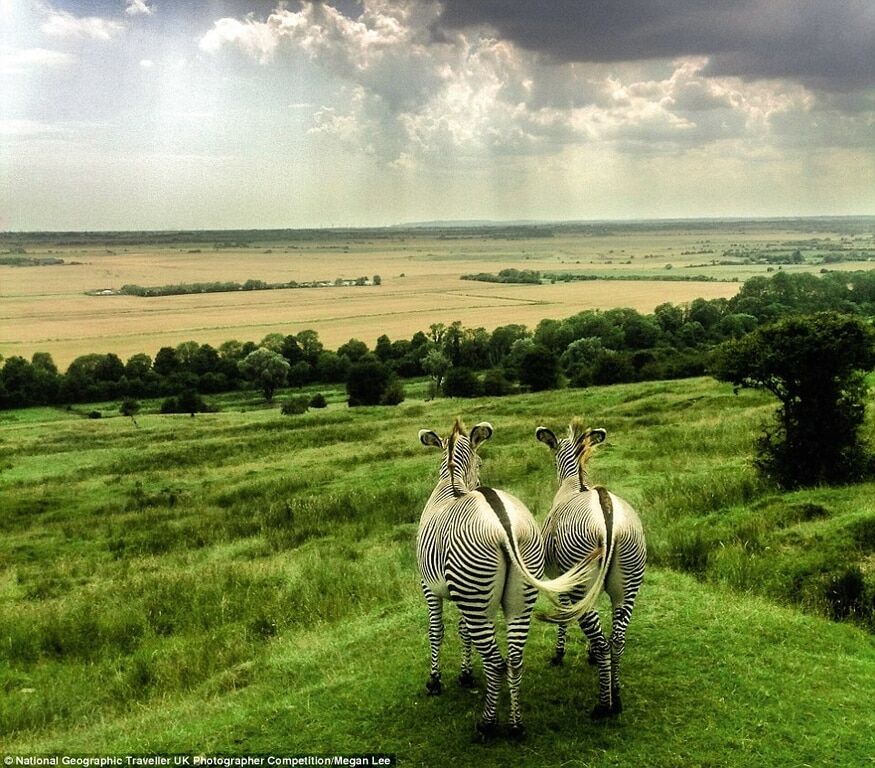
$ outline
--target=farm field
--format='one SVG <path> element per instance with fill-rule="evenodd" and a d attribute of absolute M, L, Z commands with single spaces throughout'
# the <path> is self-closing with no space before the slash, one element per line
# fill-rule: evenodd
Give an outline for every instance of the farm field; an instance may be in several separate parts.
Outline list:
<path fill-rule="evenodd" d="M 416 384 L 399 407 L 346 409 L 340 391 L 328 392 L 329 408 L 290 418 L 239 393 L 216 398 L 223 411 L 194 418 L 145 414 L 89 420 L 78 411 L 43 408 L 0 412 L 0 745 L 6 753 L 393 753 L 401 764 L 731 766 L 866 766 L 873 758 L 871 703 L 875 696 L 875 645 L 864 621 L 831 622 L 830 584 L 851 568 L 863 573 L 871 600 L 875 541 L 875 484 L 781 493 L 757 480 L 750 461 L 758 426 L 776 407 L 768 397 L 701 378 L 473 400 L 420 400 Z M 420 427 L 446 431 L 457 412 L 470 424 L 489 419 L 496 434 L 483 448 L 483 481 L 519 495 L 542 520 L 555 490 L 550 452 L 532 436 L 539 423 L 559 431 L 573 414 L 608 430 L 608 441 L 592 460 L 592 477 L 635 504 L 647 528 L 651 565 L 631 623 L 624 662 L 625 712 L 612 723 L 592 724 L 587 715 L 596 695 L 596 679 L 577 634 L 563 669 L 549 667 L 553 628 L 534 623 L 523 678 L 523 710 L 530 737 L 523 743 L 471 743 L 482 694 L 454 686 L 458 655 L 454 608 L 446 609 L 445 695 L 425 697 L 428 656 L 424 602 L 419 594 L 413 545 L 419 513 L 436 479 L 438 458 L 418 443 Z M 870 396 L 866 440 L 875 439 Z M 118 404 L 103 404 L 106 418 Z"/>
<path fill-rule="evenodd" d="M 191 339 L 216 346 L 229 339 L 258 340 L 270 332 L 295 333 L 311 327 L 330 348 L 357 337 L 372 347 L 377 337 L 406 338 L 436 322 L 462 321 L 464 326 L 492 328 L 516 322 L 533 327 L 543 318 L 563 318 L 589 308 L 631 307 L 647 313 L 659 304 L 733 296 L 744 279 L 778 269 L 764 264 L 741 264 L 742 255 L 802 251 L 805 262 L 780 267 L 787 270 L 819 271 L 823 256 L 839 252 L 845 259 L 829 268 L 861 270 L 875 253 L 871 220 L 865 219 L 788 222 L 742 222 L 621 225 L 550 230 L 550 237 L 526 228 L 519 230 L 373 230 L 269 235 L 237 234 L 232 242 L 196 241 L 189 232 L 182 242 L 148 233 L 64 236 L 0 234 L 0 252 L 24 251 L 29 256 L 62 258 L 66 264 L 34 267 L 0 265 L 0 353 L 5 357 L 48 351 L 63 370 L 79 354 L 113 352 L 124 358 Z M 87 296 L 84 291 L 133 285 L 150 286 L 197 282 L 263 280 L 269 282 L 328 280 L 380 275 L 383 285 L 373 286 L 196 294 L 147 298 L 131 296 Z M 463 273 L 496 272 L 508 268 L 602 276 L 605 280 L 535 285 L 497 284 L 459 280 Z M 612 280 L 618 276 L 634 276 L 635 280 Z"/>

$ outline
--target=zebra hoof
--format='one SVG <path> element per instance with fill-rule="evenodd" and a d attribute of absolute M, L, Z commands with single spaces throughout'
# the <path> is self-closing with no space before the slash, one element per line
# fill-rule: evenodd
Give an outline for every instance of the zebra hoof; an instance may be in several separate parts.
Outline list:
<path fill-rule="evenodd" d="M 499 727 L 497 721 L 487 721 L 479 720 L 476 725 L 476 733 L 478 738 L 482 741 L 490 741 L 499 735 Z"/>
<path fill-rule="evenodd" d="M 458 677 L 458 682 L 460 687 L 468 689 L 474 688 L 476 685 L 476 679 L 470 670 L 463 670 Z"/>
<path fill-rule="evenodd" d="M 587 659 L 589 666 L 598 666 L 598 660 L 595 654 L 591 648 L 588 651 Z"/>
<path fill-rule="evenodd" d="M 564 652 L 556 652 L 554 656 L 551 658 L 550 662 L 551 666 L 562 666 L 564 661 Z"/>
<path fill-rule="evenodd" d="M 525 727 L 521 724 L 514 724 L 516 725 L 511 725 L 508 731 L 508 738 L 515 742 L 520 742 L 526 739 L 527 735 Z"/>
<path fill-rule="evenodd" d="M 621 699 L 618 691 L 612 694 L 612 698 L 611 715 L 619 715 L 623 710 Z"/>
<path fill-rule="evenodd" d="M 600 721 L 608 718 L 612 716 L 612 708 L 609 706 L 601 704 L 597 704 L 590 713 L 590 716 L 593 721 Z"/>
<path fill-rule="evenodd" d="M 429 696 L 436 696 L 442 694 L 442 687 L 441 680 L 439 675 L 431 675 L 426 684 L 426 691 Z"/>

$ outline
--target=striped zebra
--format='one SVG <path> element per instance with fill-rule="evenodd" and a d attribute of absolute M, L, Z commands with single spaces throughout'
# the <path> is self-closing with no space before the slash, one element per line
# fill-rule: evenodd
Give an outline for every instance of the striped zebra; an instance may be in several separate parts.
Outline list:
<path fill-rule="evenodd" d="M 585 466 L 597 446 L 605 440 L 606 432 L 602 429 L 585 430 L 576 418 L 569 427 L 568 436 L 560 440 L 546 427 L 536 429 L 536 438 L 554 450 L 559 484 L 552 506 L 543 526 L 547 569 L 564 570 L 592 557 L 593 551 L 605 551 L 596 576 L 586 590 L 576 588 L 563 598 L 568 607 L 546 619 L 559 623 L 554 664 L 561 664 L 564 656 L 567 624 L 576 620 L 590 643 L 590 660 L 599 667 L 599 701 L 590 714 L 595 720 L 621 713 L 619 665 L 625 646 L 625 635 L 632 613 L 634 601 L 643 580 L 646 558 L 646 542 L 639 517 L 626 501 L 601 487 L 591 485 Z M 609 639 L 603 634 L 596 605 L 602 590 L 607 591 L 612 603 L 612 631 Z"/>
<path fill-rule="evenodd" d="M 524 648 L 538 589 L 552 593 L 555 603 L 560 593 L 573 591 L 577 585 L 592 581 L 598 568 L 598 552 L 565 575 L 551 581 L 542 581 L 544 562 L 543 540 L 536 522 L 524 504 L 507 492 L 479 486 L 480 459 L 475 450 L 494 433 L 491 424 L 480 422 L 468 434 L 458 417 L 446 440 L 430 429 L 418 432 L 421 443 L 443 451 L 439 479 L 422 513 L 417 540 L 417 553 L 422 589 L 428 606 L 431 664 L 426 689 L 430 695 L 441 694 L 440 648 L 444 631 L 442 613 L 444 599 L 455 601 L 461 613 L 459 628 L 463 653 L 459 683 L 467 688 L 474 684 L 471 661 L 472 644 L 481 655 L 487 683 L 485 705 L 477 729 L 484 738 L 497 734 L 497 699 L 506 674 L 510 692 L 510 736 L 520 739 L 524 734 L 520 713 L 519 692 Z M 500 608 L 504 611 L 507 627 L 507 664 L 496 643 L 495 618 Z"/>

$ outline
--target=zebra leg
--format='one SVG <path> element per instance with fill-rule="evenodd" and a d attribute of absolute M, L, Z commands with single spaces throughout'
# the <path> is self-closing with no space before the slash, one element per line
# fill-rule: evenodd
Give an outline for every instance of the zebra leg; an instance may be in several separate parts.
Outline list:
<path fill-rule="evenodd" d="M 620 688 L 619 665 L 625 646 L 625 634 L 631 618 L 633 605 L 633 601 L 629 600 L 614 608 L 612 619 L 612 633 L 610 638 L 611 658 L 611 714 L 619 714 L 622 710 L 622 704 L 620 696 Z"/>
<path fill-rule="evenodd" d="M 555 666 L 559 666 L 563 664 L 566 647 L 568 624 L 557 624 L 557 635 L 554 655 L 551 660 L 551 665 Z M 559 596 L 559 601 L 564 608 L 572 603 L 567 595 L 563 594 Z"/>
<path fill-rule="evenodd" d="M 462 660 L 461 669 L 458 681 L 460 685 L 465 688 L 472 688 L 476 683 L 473 673 L 471 660 L 472 650 L 472 644 L 466 621 L 464 616 L 460 616 L 459 623 L 459 633 L 462 646 Z"/>
<path fill-rule="evenodd" d="M 599 688 L 598 703 L 591 712 L 591 718 L 595 720 L 606 718 L 612 714 L 611 707 L 611 647 L 601 628 L 598 612 L 591 611 L 581 616 L 580 625 L 590 644 L 590 651 L 595 657 L 598 666 Z"/>
<path fill-rule="evenodd" d="M 443 600 L 432 592 L 423 581 L 422 588 L 427 603 L 429 616 L 430 666 L 430 676 L 426 684 L 427 695 L 440 695 L 442 691 L 440 667 L 440 649 L 444 632 L 443 620 L 442 616 Z"/>
<path fill-rule="evenodd" d="M 523 655 L 524 647 L 529 633 L 531 618 L 531 607 L 526 613 L 508 622 L 507 629 L 508 659 L 507 672 L 510 695 L 510 734 L 512 738 L 521 739 L 525 738 L 525 730 L 522 724 L 520 701 L 520 686 L 522 673 Z"/>
<path fill-rule="evenodd" d="M 482 617 L 467 617 L 467 626 L 471 640 L 482 657 L 487 686 L 486 695 L 482 717 L 477 726 L 478 733 L 487 738 L 493 736 L 497 733 L 497 708 L 498 698 L 506 673 L 506 666 L 496 642 L 494 622 Z"/>

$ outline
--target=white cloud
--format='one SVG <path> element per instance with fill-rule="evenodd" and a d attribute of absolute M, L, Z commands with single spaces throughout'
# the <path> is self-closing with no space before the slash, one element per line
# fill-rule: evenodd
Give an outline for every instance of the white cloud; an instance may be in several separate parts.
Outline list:
<path fill-rule="evenodd" d="M 62 67 L 71 65 L 76 61 L 76 57 L 68 53 L 41 48 L 17 49 L 0 45 L 0 73 L 7 74 L 24 72 L 30 69 L 40 67 Z"/>
<path fill-rule="evenodd" d="M 49 133 L 56 130 L 54 126 L 48 124 L 30 120 L 0 120 L 0 135 L 10 137 L 26 137 Z"/>
<path fill-rule="evenodd" d="M 223 18 L 216 21 L 212 29 L 202 36 L 199 42 L 200 49 L 209 53 L 216 53 L 226 44 L 233 44 L 238 46 L 248 54 L 263 63 L 267 62 L 272 56 L 279 42 L 274 30 L 269 23 L 255 21 L 251 15 L 242 21 L 232 18 Z"/>
<path fill-rule="evenodd" d="M 132 16 L 137 15 L 150 15 L 154 13 L 154 7 L 149 5 L 145 0 L 126 0 L 126 4 L 125 13 Z"/>
<path fill-rule="evenodd" d="M 155 66 L 155 62 L 150 59 L 141 59 L 139 63 L 142 68 L 146 69 L 150 69 Z"/>
<path fill-rule="evenodd" d="M 709 75 L 709 57 L 700 56 L 632 64 L 594 64 L 552 63 L 486 31 L 446 31 L 434 34 L 441 7 L 430 0 L 362 0 L 360 16 L 352 19 L 331 5 L 305 0 L 297 12 L 280 5 L 263 22 L 251 14 L 242 19 L 222 18 L 200 39 L 201 50 L 216 54 L 225 46 L 237 47 L 262 64 L 276 59 L 282 47 L 298 52 L 344 84 L 345 106 L 325 106 L 314 113 L 311 135 L 328 137 L 402 168 L 421 162 L 442 163 L 450 158 L 500 153 L 530 155 L 559 152 L 567 145 L 609 141 L 620 152 L 679 152 L 713 143 L 733 142 L 738 151 L 758 152 L 769 140 L 787 141 L 778 132 L 792 131 L 794 116 L 805 116 L 817 104 L 814 94 L 798 83 L 780 80 L 746 81 L 738 77 Z M 816 140 L 807 119 L 799 122 L 800 130 Z M 858 116 L 861 124 L 871 124 L 872 112 Z"/>
<path fill-rule="evenodd" d="M 67 38 L 88 38 L 96 40 L 108 40 L 125 30 L 122 23 L 94 16 L 84 17 L 78 17 L 66 12 L 50 9 L 45 20 L 41 26 L 42 32 L 52 37 Z"/>

